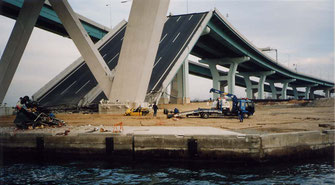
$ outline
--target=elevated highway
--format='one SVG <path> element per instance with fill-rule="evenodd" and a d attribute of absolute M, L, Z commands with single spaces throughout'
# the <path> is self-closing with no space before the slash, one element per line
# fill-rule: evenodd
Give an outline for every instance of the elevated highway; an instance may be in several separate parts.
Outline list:
<path fill-rule="evenodd" d="M 295 72 L 279 64 L 263 53 L 235 29 L 216 9 L 215 11 L 182 15 L 169 16 L 165 24 L 147 92 L 147 101 L 158 101 L 167 86 L 175 81 L 183 85 L 176 88 L 178 98 L 183 99 L 188 96 L 186 75 L 191 74 L 207 78 L 213 79 L 213 87 L 228 86 L 228 91 L 234 94 L 234 86 L 237 85 L 246 88 L 248 98 L 252 98 L 253 92 L 258 91 L 258 98 L 264 98 L 263 92 L 271 92 L 274 99 L 279 96 L 285 100 L 288 95 L 297 98 L 313 98 L 315 90 L 324 90 L 328 96 L 335 83 Z M 98 86 L 97 82 L 82 58 L 80 58 L 69 67 L 34 94 L 34 98 L 45 106 L 71 105 L 82 106 L 97 102 L 101 99 L 106 97 Z M 112 30 L 98 24 L 81 16 L 79 16 L 84 27 L 96 45 L 109 68 L 113 70 L 117 64 L 127 22 L 122 22 Z M 36 26 L 63 36 L 68 36 L 57 16 L 49 5 L 45 4 L 38 19 Z M 23 0 L 1 0 L 0 5 L 0 13 L 4 15 L 15 19 L 22 4 Z M 199 63 L 189 62 L 188 57 L 189 53 L 202 59 Z M 229 72 L 221 72 L 217 65 L 229 68 Z M 257 77 L 260 81 L 252 81 L 249 77 Z M 300 87 L 304 87 L 306 91 L 296 91 Z M 283 84 L 282 88 L 274 85 L 279 83 Z M 182 74 L 183 78 L 177 78 L 178 74 Z M 289 85 L 293 90 L 288 89 Z"/>

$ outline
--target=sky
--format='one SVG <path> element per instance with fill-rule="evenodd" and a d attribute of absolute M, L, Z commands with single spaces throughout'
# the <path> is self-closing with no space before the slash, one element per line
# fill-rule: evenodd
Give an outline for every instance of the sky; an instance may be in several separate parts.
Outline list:
<path fill-rule="evenodd" d="M 270 47 L 278 50 L 278 58 L 280 63 L 294 70 L 297 65 L 297 71 L 334 82 L 334 0 L 328 0 L 216 0 L 171 0 L 168 12 L 175 15 L 188 13 L 208 11 L 217 8 L 235 28 L 257 47 Z M 30 96 L 77 59 L 80 55 L 73 42 L 69 39 L 40 29 L 35 27 L 4 101 L 9 105 L 14 105 L 20 97 L 26 95 Z M 108 27 L 117 25 L 122 19 L 127 20 L 132 2 L 123 3 L 119 0 L 68 0 L 74 11 L 92 20 Z M 199 100 L 211 98 L 209 91 L 212 81 L 190 75 L 190 100 Z M 5 48 L 15 21 L 0 15 L 0 56 Z M 236 94 L 240 97 L 245 97 L 244 88 L 236 87 Z M 269 52 L 268 55 L 274 58 L 275 52 Z"/>

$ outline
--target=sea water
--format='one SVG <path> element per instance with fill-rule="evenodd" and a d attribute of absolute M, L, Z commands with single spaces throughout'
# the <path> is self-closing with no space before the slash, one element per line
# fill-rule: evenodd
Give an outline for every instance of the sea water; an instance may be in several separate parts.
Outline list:
<path fill-rule="evenodd" d="M 37 160 L 3 161 L 0 171 L 0 184 L 34 184 L 38 183 L 43 184 L 202 184 L 301 184 L 335 184 L 335 169 L 333 160 L 315 160 L 307 162 L 264 164 L 243 164 L 245 163 L 234 164 L 198 162 L 152 162 L 126 161 L 86 160 L 80 160 L 73 159 L 64 161 L 62 160 L 35 161 Z"/>

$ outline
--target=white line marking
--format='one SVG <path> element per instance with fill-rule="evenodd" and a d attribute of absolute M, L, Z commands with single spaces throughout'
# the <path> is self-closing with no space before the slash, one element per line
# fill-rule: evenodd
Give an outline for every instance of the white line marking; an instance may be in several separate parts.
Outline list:
<path fill-rule="evenodd" d="M 67 76 L 67 77 L 62 80 L 57 84 L 59 85 L 57 85 L 50 90 L 49 92 L 42 96 L 39 100 L 40 101 L 43 99 L 55 89 L 60 85 L 66 80 L 73 74 L 81 68 L 85 63 L 84 61 L 82 64 L 68 75 Z"/>
<path fill-rule="evenodd" d="M 70 85 L 65 89 L 65 90 L 60 93 L 60 95 L 62 95 L 70 88 L 77 82 L 75 81 Z"/>
<path fill-rule="evenodd" d="M 167 35 L 167 32 L 162 39 L 161 38 L 160 43 L 164 40 Z"/>
<path fill-rule="evenodd" d="M 173 62 L 173 60 L 174 62 L 181 51 L 182 53 L 182 50 L 187 42 L 189 46 L 190 44 L 188 42 L 189 38 L 190 40 L 190 37 L 188 37 L 187 41 L 186 41 L 181 50 L 180 50 L 172 61 L 166 69 L 164 73 L 161 76 L 157 82 L 152 89 L 155 89 L 161 80 L 164 76 L 171 66 Z M 195 28 L 197 28 L 199 24 L 202 24 L 203 22 L 202 18 L 204 17 L 204 14 L 201 18 L 201 22 L 200 20 L 199 22 Z M 192 36 L 193 34 L 197 29 L 194 29 L 191 34 Z M 184 50 L 183 52 L 185 52 L 186 48 L 186 46 Z M 170 72 L 172 70 L 171 68 Z M 164 83 L 164 82 L 165 81 L 161 82 Z M 168 77 L 167 75 L 166 77 Z"/>
<path fill-rule="evenodd" d="M 180 15 L 176 21 L 177 23 L 181 17 Z"/>
<path fill-rule="evenodd" d="M 108 44 L 110 44 L 108 43 L 116 37 L 116 35 L 117 35 L 124 29 L 127 27 L 124 27 L 121 29 L 112 36 L 106 43 L 101 46 L 99 50 L 106 46 Z"/>
<path fill-rule="evenodd" d="M 190 18 L 189 19 L 190 21 L 193 16 L 192 14 Z"/>
<path fill-rule="evenodd" d="M 154 67 L 157 65 L 162 58 L 161 56 L 154 65 Z"/>
<path fill-rule="evenodd" d="M 76 94 L 82 90 L 90 81 L 89 79 L 82 87 L 78 89 L 75 93 Z"/>
<path fill-rule="evenodd" d="M 113 59 L 115 59 L 119 54 L 118 52 L 108 63 L 109 65 L 111 61 L 112 63 Z"/>
<path fill-rule="evenodd" d="M 122 41 L 124 38 L 123 36 L 120 40 Z"/>
<path fill-rule="evenodd" d="M 179 32 L 172 42 L 176 42 L 174 41 L 179 37 L 180 33 L 181 32 Z"/>
<path fill-rule="evenodd" d="M 107 54 L 107 53 L 102 56 L 104 58 Z"/>

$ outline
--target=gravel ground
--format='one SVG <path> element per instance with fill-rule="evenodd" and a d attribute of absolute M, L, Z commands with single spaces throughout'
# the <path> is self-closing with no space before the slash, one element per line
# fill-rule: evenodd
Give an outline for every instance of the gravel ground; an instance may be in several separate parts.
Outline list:
<path fill-rule="evenodd" d="M 56 117 L 65 121 L 67 125 L 72 127 L 89 125 L 96 126 L 112 126 L 116 123 L 122 122 L 124 126 L 201 126 L 221 128 L 231 130 L 248 133 L 277 133 L 299 131 L 319 130 L 330 129 L 335 126 L 334 109 L 334 98 L 330 99 L 323 99 L 310 102 L 293 100 L 288 102 L 274 103 L 257 103 L 255 115 L 245 120 L 241 124 L 236 117 L 216 118 L 203 119 L 197 118 L 167 119 L 163 113 L 163 109 L 166 108 L 171 110 L 176 107 L 181 111 L 193 110 L 199 108 L 209 108 L 212 103 L 193 103 L 185 105 L 170 104 L 168 105 L 159 105 L 158 117 L 153 117 L 151 112 L 149 115 L 141 117 L 134 117 L 119 115 L 112 115 L 93 113 L 94 114 L 71 113 L 62 113 L 56 114 Z M 6 116 L 4 117 L 0 117 L 0 127 L 14 127 L 13 121 L 16 116 Z M 319 124 L 329 124 L 329 127 L 320 127 Z"/>

